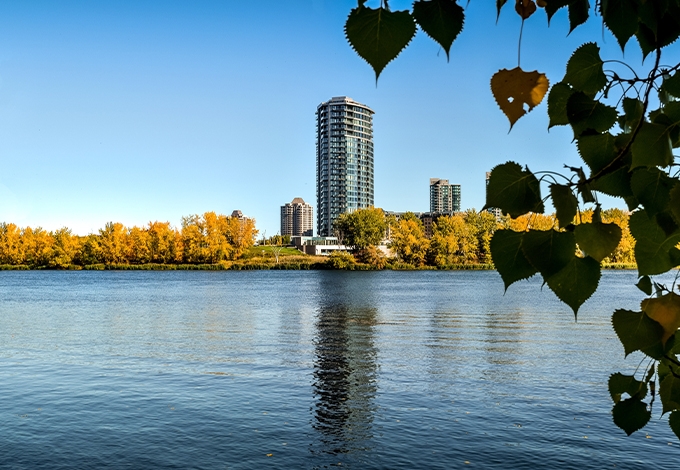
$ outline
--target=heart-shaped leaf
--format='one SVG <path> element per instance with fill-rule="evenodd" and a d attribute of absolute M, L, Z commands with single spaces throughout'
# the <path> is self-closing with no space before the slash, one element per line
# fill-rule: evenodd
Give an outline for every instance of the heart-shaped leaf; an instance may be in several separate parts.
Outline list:
<path fill-rule="evenodd" d="M 642 428 L 647 424 L 651 417 L 651 411 L 647 410 L 647 405 L 639 399 L 635 398 L 630 398 L 617 403 L 613 408 L 612 413 L 614 423 L 628 435 Z"/>
<path fill-rule="evenodd" d="M 516 121 L 540 103 L 548 90 L 549 82 L 545 75 L 536 71 L 530 72 L 526 72 L 518 67 L 511 70 L 503 69 L 494 74 L 491 80 L 491 86 L 492 92 L 497 103 L 500 108 L 508 118 L 511 125 L 511 130 Z"/>
<path fill-rule="evenodd" d="M 664 330 L 662 341 L 663 345 L 680 327 L 680 296 L 672 292 L 658 298 L 652 298 L 643 300 L 641 304 L 642 310 L 651 318 L 660 324 Z"/>
<path fill-rule="evenodd" d="M 398 11 L 392 12 L 385 8 L 372 9 L 362 6 L 352 10 L 345 25 L 345 32 L 348 41 L 357 54 L 369 63 L 376 73 L 376 83 L 381 72 L 388 63 L 398 56 L 401 51 L 407 46 L 416 33 L 416 25 L 414 19 L 408 11 Z"/>
<path fill-rule="evenodd" d="M 574 233 L 578 244 L 581 250 L 599 262 L 614 252 L 620 241 L 622 236 L 622 230 L 616 223 L 608 223 L 595 222 L 580 224 L 575 228 Z"/>
<path fill-rule="evenodd" d="M 424 32 L 440 45 L 445 50 L 448 62 L 450 48 L 453 42 L 463 28 L 464 20 L 464 9 L 454 0 L 419 0 L 413 4 L 413 16 Z"/>

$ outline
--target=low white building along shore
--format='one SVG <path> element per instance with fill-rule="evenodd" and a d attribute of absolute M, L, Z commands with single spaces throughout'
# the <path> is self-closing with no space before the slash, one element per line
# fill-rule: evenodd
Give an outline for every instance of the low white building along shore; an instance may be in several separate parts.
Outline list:
<path fill-rule="evenodd" d="M 341 244 L 337 237 L 322 237 L 300 236 L 291 236 L 291 243 L 300 251 L 306 254 L 313 255 L 329 255 L 334 252 L 350 252 L 351 248 Z"/>

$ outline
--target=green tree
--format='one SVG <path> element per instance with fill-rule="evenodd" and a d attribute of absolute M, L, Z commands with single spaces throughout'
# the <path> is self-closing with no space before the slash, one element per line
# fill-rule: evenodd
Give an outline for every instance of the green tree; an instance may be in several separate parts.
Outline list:
<path fill-rule="evenodd" d="M 680 183 L 673 149 L 680 147 L 680 65 L 676 58 L 664 56 L 665 48 L 680 38 L 680 0 L 595 0 L 594 11 L 623 49 L 635 37 L 644 58 L 652 56 L 651 70 L 637 71 L 630 64 L 602 59 L 596 41 L 581 45 L 567 61 L 565 75 L 551 87 L 548 97 L 549 126 L 570 126 L 583 166 L 567 167 L 567 175 L 532 171 L 516 162 L 502 163 L 492 170 L 487 189 L 486 207 L 497 207 L 514 218 L 530 214 L 525 230 L 497 229 L 489 244 L 493 261 L 507 287 L 519 280 L 540 274 L 549 288 L 577 314 L 580 306 L 597 290 L 602 260 L 615 255 L 624 234 L 619 224 L 603 220 L 598 193 L 620 198 L 632 213 L 628 221 L 640 280 L 636 286 L 650 297 L 642 302 L 640 311 L 616 310 L 611 321 L 627 355 L 638 350 L 651 359 L 638 375 L 612 374 L 609 384 L 614 422 L 628 434 L 645 426 L 650 418 L 657 383 L 663 413 L 670 412 L 669 425 L 680 438 L 680 346 L 675 347 L 675 335 L 680 325 L 680 296 L 652 278 L 680 265 Z M 374 68 L 376 80 L 386 65 L 408 45 L 419 27 L 447 52 L 463 27 L 466 11 L 454 0 L 416 0 L 411 11 L 390 11 L 388 0 L 381 0 L 379 9 L 365 6 L 366 0 L 360 0 L 347 19 L 345 30 L 350 46 Z M 548 78 L 540 72 L 524 72 L 519 66 L 511 70 L 499 70 L 491 79 L 491 90 L 502 112 L 509 118 L 510 126 L 541 102 L 549 88 Z M 587 0 L 516 0 L 514 7 L 522 19 L 522 26 L 541 6 L 549 19 L 561 8 L 568 8 L 571 31 L 590 20 L 592 4 Z M 550 199 L 556 211 L 555 228 L 540 229 L 529 224 L 545 211 L 544 201 Z M 573 225 L 576 215 L 590 209 L 593 219 Z M 509 1 L 497 0 L 498 15 Z"/>
<path fill-rule="evenodd" d="M 343 243 L 348 246 L 350 246 L 357 252 L 371 245 L 379 245 L 381 241 L 384 237 L 387 226 L 386 218 L 382 209 L 372 207 L 367 209 L 361 209 L 353 212 L 341 214 L 334 222 L 334 231 L 337 233 L 342 233 Z"/>

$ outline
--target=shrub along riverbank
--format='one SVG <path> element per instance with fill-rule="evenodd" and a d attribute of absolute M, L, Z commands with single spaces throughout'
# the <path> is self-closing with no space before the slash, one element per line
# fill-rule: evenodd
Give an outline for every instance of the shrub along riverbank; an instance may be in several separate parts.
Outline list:
<path fill-rule="evenodd" d="M 401 263 L 389 264 L 382 268 L 368 264 L 357 263 L 341 268 L 336 268 L 328 262 L 282 262 L 277 264 L 270 263 L 194 264 L 142 264 L 138 265 L 122 264 L 97 264 L 81 266 L 77 265 L 70 265 L 58 268 L 52 268 L 40 266 L 18 265 L 0 265 L 0 271 L 25 270 L 93 270 L 97 271 L 110 270 L 170 271 L 181 270 L 206 271 L 245 270 L 337 270 L 364 271 L 387 270 L 495 270 L 494 266 L 490 264 L 457 264 L 438 266 L 428 266 L 416 267 L 412 265 Z M 615 263 L 617 264 L 603 264 L 603 269 L 637 269 L 635 264 Z"/>

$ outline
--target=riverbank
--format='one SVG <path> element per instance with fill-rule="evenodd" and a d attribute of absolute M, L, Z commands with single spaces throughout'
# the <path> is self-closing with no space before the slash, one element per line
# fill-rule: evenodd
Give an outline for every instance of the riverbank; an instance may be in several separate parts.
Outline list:
<path fill-rule="evenodd" d="M 85 270 L 102 271 L 106 270 L 117 271 L 133 270 L 152 271 L 171 271 L 180 270 L 203 271 L 248 270 L 328 270 L 337 269 L 325 262 L 293 262 L 271 263 L 241 263 L 237 262 L 214 264 L 141 264 L 137 265 L 123 264 L 98 264 L 81 266 L 77 265 L 70 265 L 66 267 L 57 268 L 23 265 L 0 265 L 0 271 L 25 270 Z M 495 270 L 494 264 L 456 264 L 441 266 L 427 266 L 417 267 L 406 264 L 393 264 L 381 269 L 387 270 L 407 271 L 420 270 Z M 358 263 L 342 269 L 352 271 L 365 271 L 382 270 L 376 266 Z M 601 269 L 637 269 L 636 264 L 604 264 Z"/>

